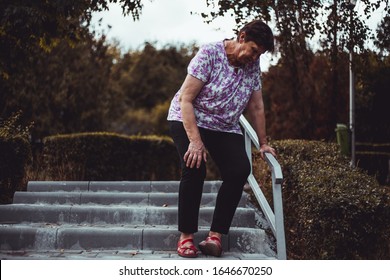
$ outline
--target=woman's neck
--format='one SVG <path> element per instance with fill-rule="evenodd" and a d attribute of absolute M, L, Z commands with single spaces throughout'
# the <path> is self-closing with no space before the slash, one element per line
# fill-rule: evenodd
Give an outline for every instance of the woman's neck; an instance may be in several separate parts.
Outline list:
<path fill-rule="evenodd" d="M 224 40 L 224 44 L 225 50 L 229 64 L 233 67 L 238 68 L 242 67 L 243 65 L 237 61 L 238 43 L 237 41 L 233 40 Z"/>

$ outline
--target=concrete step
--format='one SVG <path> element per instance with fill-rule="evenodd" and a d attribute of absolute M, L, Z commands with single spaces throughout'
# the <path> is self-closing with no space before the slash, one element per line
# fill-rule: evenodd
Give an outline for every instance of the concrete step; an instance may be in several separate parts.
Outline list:
<path fill-rule="evenodd" d="M 136 252 L 134 256 L 139 255 L 141 259 L 177 258 L 176 245 L 179 235 L 177 228 L 177 206 L 179 181 L 127 181 L 103 182 L 91 181 L 87 182 L 69 181 L 33 181 L 28 183 L 27 192 L 15 192 L 13 204 L 0 206 L 0 259 L 6 256 L 21 256 L 30 251 L 23 259 L 27 259 L 36 252 L 46 251 L 48 255 L 74 258 L 73 252 L 83 252 L 84 258 L 93 258 L 92 256 L 110 257 L 112 252 Z M 224 235 L 222 241 L 225 255 L 232 259 L 274 259 L 275 255 L 265 232 L 257 226 L 255 210 L 248 206 L 246 194 L 244 194 L 234 217 L 231 229 L 228 235 Z M 204 186 L 199 218 L 199 232 L 195 234 L 195 244 L 206 238 L 212 219 L 217 194 L 221 181 L 207 181 Z M 122 258 L 126 255 L 120 253 L 114 258 Z M 37 260 L 42 255 L 37 254 Z M 92 250 L 98 253 L 91 254 Z"/>
<path fill-rule="evenodd" d="M 172 193 L 178 191 L 179 185 L 179 181 L 29 181 L 27 187 L 27 191 L 38 192 L 61 191 L 92 191 L 90 192 L 99 191 L 122 192 L 168 192 Z M 221 181 L 205 181 L 203 189 L 203 193 L 217 192 L 221 184 Z"/>
<path fill-rule="evenodd" d="M 52 192 L 31 192 L 15 192 L 13 200 L 13 204 L 85 204 L 92 205 L 90 204 L 113 205 L 135 205 L 146 206 L 150 205 L 155 206 L 177 206 L 178 202 L 178 193 L 163 193 L 151 192 L 147 193 L 111 192 L 101 191 L 97 192 L 83 191 L 78 191 L 66 192 L 62 191 Z M 215 193 L 204 193 L 202 196 L 201 206 L 214 206 L 217 194 Z M 244 193 L 240 202 L 239 207 L 244 207 L 246 204 L 246 199 L 247 195 Z"/>
<path fill-rule="evenodd" d="M 107 226 L 85 225 L 81 226 L 68 224 L 60 225 L 46 223 L 44 224 L 32 224 L 0 225 L 0 251 L 44 250 L 142 250 L 165 251 L 175 251 L 179 235 L 176 227 L 160 226 L 156 227 L 146 226 Z M 222 239 L 222 245 L 225 252 L 236 252 L 250 254 L 262 254 L 273 257 L 272 252 L 266 242 L 266 235 L 263 230 L 250 228 L 232 227 L 228 235 L 224 235 Z M 201 226 L 199 232 L 195 234 L 194 241 L 196 245 L 206 237 L 209 229 Z"/>
<path fill-rule="evenodd" d="M 162 260 L 166 259 L 173 260 L 183 260 L 183 258 L 177 255 L 176 250 L 166 250 L 162 251 L 148 250 L 88 250 L 76 250 L 61 249 L 57 250 L 22 250 L 18 251 L 8 250 L 0 250 L 0 260 Z M 244 253 L 234 252 L 224 252 L 220 258 L 199 254 L 197 259 L 204 260 L 217 260 L 221 261 L 226 260 L 276 260 L 276 258 L 263 254 Z"/>
<path fill-rule="evenodd" d="M 110 206 L 94 205 L 90 206 L 86 205 L 51 205 L 29 204 L 12 204 L 8 205 L 0 205 L 0 223 L 45 222 L 51 223 L 102 224 L 102 223 L 115 224 L 148 225 L 177 225 L 177 207 L 158 207 L 150 206 L 146 207 L 132 206 Z M 232 226 L 249 227 L 254 227 L 255 223 L 255 214 L 253 209 L 238 208 L 233 219 Z M 215 207 L 201 207 L 199 217 L 199 225 L 210 225 Z"/>

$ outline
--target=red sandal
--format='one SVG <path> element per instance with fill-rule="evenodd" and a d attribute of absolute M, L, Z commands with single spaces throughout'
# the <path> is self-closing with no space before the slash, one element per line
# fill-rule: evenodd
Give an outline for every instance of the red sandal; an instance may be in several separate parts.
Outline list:
<path fill-rule="evenodd" d="M 201 251 L 203 254 L 218 257 L 220 257 L 222 253 L 222 247 L 220 238 L 219 238 L 216 236 L 209 236 L 205 240 L 198 244 Z"/>
<path fill-rule="evenodd" d="M 182 257 L 189 258 L 194 258 L 198 256 L 198 251 L 196 247 L 195 247 L 193 243 L 193 239 L 189 238 L 188 239 L 180 240 L 178 241 L 177 250 L 178 255 Z M 191 243 L 190 246 L 183 246 L 187 243 Z"/>

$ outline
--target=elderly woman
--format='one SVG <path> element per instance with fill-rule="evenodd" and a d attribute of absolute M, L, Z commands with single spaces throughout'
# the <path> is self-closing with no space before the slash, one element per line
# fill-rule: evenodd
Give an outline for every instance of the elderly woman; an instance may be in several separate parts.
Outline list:
<path fill-rule="evenodd" d="M 188 73 L 180 89 L 173 98 L 169 109 L 168 118 L 171 134 L 180 156 L 182 172 L 179 190 L 178 219 L 178 228 L 181 233 L 177 249 L 178 255 L 185 257 L 196 257 L 199 253 L 193 242 L 193 236 L 198 230 L 198 218 L 203 186 L 206 174 L 207 153 L 211 156 L 218 167 L 222 178 L 222 184 L 218 192 L 212 223 L 208 237 L 198 245 L 204 255 L 220 256 L 222 252 L 221 236 L 228 233 L 235 212 L 242 194 L 243 188 L 250 173 L 250 163 L 245 150 L 243 137 L 239 124 L 239 117 L 246 108 L 261 145 L 260 151 L 262 156 L 264 152 L 269 152 L 275 155 L 275 151 L 267 144 L 264 108 L 261 89 L 259 60 L 260 56 L 267 51 L 273 51 L 274 47 L 273 35 L 270 27 L 258 19 L 244 26 L 239 32 L 237 39 L 225 40 L 204 45 L 188 65 Z"/>

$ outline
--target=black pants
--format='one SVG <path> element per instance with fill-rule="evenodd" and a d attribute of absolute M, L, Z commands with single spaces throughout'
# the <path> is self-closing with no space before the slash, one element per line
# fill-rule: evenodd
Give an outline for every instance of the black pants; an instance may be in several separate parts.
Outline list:
<path fill-rule="evenodd" d="M 250 173 L 250 164 L 245 150 L 244 137 L 240 134 L 220 132 L 199 128 L 202 140 L 210 155 L 218 167 L 223 181 L 218 193 L 212 222 L 210 230 L 216 232 L 223 234 L 227 234 L 231 225 L 232 220 L 242 194 L 243 188 Z M 188 149 L 189 141 L 182 122 L 174 121 L 169 121 L 170 131 L 178 151 L 180 159 L 182 172 L 179 190 L 179 200 L 178 227 L 180 232 L 187 233 L 194 233 L 198 231 L 198 223 L 199 209 L 202 195 L 203 185 L 206 174 L 206 168 L 204 160 L 199 168 L 187 168 L 183 159 L 184 155 Z"/>

